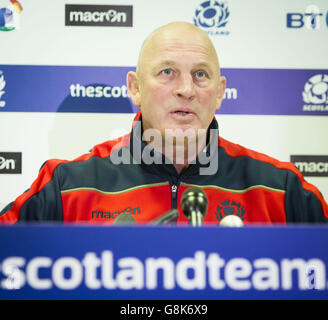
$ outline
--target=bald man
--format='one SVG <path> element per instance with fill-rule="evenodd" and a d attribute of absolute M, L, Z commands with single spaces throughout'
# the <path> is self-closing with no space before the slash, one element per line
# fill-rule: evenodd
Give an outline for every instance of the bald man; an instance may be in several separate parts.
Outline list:
<path fill-rule="evenodd" d="M 20 196 L 0 213 L 0 222 L 15 223 L 21 221 L 101 222 L 110 224 L 120 217 L 128 216 L 139 224 L 146 224 L 160 218 L 164 214 L 172 209 L 178 209 L 177 224 L 189 223 L 181 208 L 181 199 L 185 190 L 191 187 L 201 188 L 206 194 L 209 203 L 204 224 L 217 224 L 228 215 L 238 215 L 246 224 L 257 223 L 327 223 L 328 206 L 318 189 L 304 180 L 299 171 L 290 163 L 285 163 L 232 143 L 218 136 L 218 124 L 214 116 L 215 111 L 219 109 L 224 95 L 226 79 L 221 76 L 217 54 L 208 36 L 201 30 L 186 22 L 175 22 L 158 28 L 145 41 L 141 50 L 136 72 L 129 72 L 127 76 L 127 86 L 133 102 L 140 110 L 137 114 L 130 134 L 95 146 L 92 151 L 72 161 L 50 160 L 42 167 L 38 177 L 29 190 Z"/>
<path fill-rule="evenodd" d="M 154 147 L 165 154 L 172 162 L 179 174 L 197 156 L 197 151 L 204 148 L 207 130 L 214 116 L 215 111 L 219 109 L 224 95 L 226 79 L 220 76 L 220 69 L 217 55 L 212 43 L 205 32 L 188 23 L 182 22 L 176 22 L 164 26 L 156 30 L 147 38 L 142 47 L 136 72 L 129 72 L 127 76 L 127 84 L 129 92 L 134 104 L 141 108 L 143 130 L 158 129 L 163 139 L 162 149 Z M 171 146 L 165 137 L 170 136 L 179 137 L 179 129 L 182 136 L 190 139 L 189 144 L 174 145 L 173 152 L 165 152 L 165 141 L 167 149 Z M 190 135 L 197 139 L 197 145 L 190 146 L 190 143 L 196 143 L 195 139 L 191 139 Z M 194 152 L 189 152 L 188 158 L 188 145 Z M 184 134 L 189 129 L 189 135 Z"/>

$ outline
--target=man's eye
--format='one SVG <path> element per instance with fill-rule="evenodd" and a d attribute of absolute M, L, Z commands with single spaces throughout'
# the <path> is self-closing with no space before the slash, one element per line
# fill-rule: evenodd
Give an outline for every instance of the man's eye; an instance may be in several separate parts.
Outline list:
<path fill-rule="evenodd" d="M 201 79 L 205 78 L 207 76 L 205 72 L 203 71 L 197 71 L 195 74 L 196 78 Z"/>
<path fill-rule="evenodd" d="M 163 75 L 170 76 L 172 74 L 172 70 L 170 69 L 164 69 L 162 72 Z"/>

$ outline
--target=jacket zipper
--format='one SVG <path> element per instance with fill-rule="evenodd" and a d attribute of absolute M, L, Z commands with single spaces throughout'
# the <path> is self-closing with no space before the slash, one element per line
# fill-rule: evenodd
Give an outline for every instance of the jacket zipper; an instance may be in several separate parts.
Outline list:
<path fill-rule="evenodd" d="M 171 208 L 173 209 L 177 209 L 177 197 L 178 185 L 176 184 L 172 184 L 171 187 Z"/>

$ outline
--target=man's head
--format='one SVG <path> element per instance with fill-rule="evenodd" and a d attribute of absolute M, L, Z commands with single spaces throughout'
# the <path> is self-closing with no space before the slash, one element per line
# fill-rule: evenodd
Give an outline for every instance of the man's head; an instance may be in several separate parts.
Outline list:
<path fill-rule="evenodd" d="M 224 95 L 226 79 L 220 76 L 220 69 L 217 55 L 214 47 L 207 34 L 190 23 L 182 22 L 175 22 L 163 26 L 155 30 L 144 42 L 140 54 L 136 72 L 129 72 L 127 76 L 127 84 L 130 95 L 135 105 L 141 108 L 143 129 L 158 129 L 163 136 L 166 129 L 180 129 L 184 131 L 190 129 L 196 130 L 201 129 L 207 129 L 213 118 L 215 111 L 219 109 Z"/>

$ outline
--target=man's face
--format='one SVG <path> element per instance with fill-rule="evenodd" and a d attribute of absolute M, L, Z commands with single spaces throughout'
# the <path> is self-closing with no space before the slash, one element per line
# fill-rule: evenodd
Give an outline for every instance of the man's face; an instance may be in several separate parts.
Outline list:
<path fill-rule="evenodd" d="M 141 106 L 143 127 L 144 131 L 151 128 L 158 129 L 163 136 L 166 129 L 178 129 L 183 130 L 194 129 L 196 134 L 199 129 L 207 129 L 213 118 L 215 112 L 220 106 L 225 88 L 225 78 L 219 76 L 219 68 L 217 58 L 213 48 L 210 43 L 202 34 L 193 32 L 174 32 L 170 30 L 154 37 L 149 42 L 144 50 L 138 76 L 138 92 L 134 100 L 136 105 Z"/>

